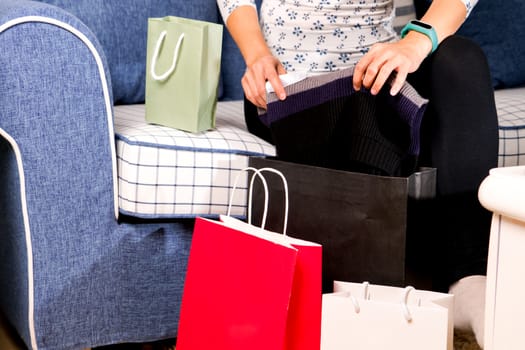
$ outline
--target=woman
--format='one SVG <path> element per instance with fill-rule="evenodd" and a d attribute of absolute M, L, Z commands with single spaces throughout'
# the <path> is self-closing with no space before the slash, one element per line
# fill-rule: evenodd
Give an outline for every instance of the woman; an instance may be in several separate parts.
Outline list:
<path fill-rule="evenodd" d="M 472 326 L 480 344 L 483 340 L 483 317 L 484 288 L 471 288 L 484 282 L 491 214 L 482 208 L 477 199 L 478 186 L 488 173 L 489 169 L 497 166 L 498 139 L 497 118 L 490 75 L 486 60 L 480 48 L 469 40 L 453 35 L 468 16 L 477 0 L 434 0 L 419 22 L 409 23 L 402 32 L 402 39 L 392 30 L 393 0 L 264 0 L 258 16 L 253 0 L 217 0 L 218 4 L 227 27 L 242 53 L 247 67 L 241 82 L 246 96 L 245 107 L 246 120 L 249 131 L 271 141 L 272 136 L 268 128 L 258 120 L 256 107 L 266 108 L 266 82 L 270 83 L 280 100 L 285 100 L 287 96 L 278 75 L 293 72 L 315 75 L 354 66 L 353 86 L 356 90 L 367 89 L 374 96 L 384 88 L 395 96 L 407 80 L 424 97 L 429 100 L 421 128 L 421 151 L 418 165 L 438 168 L 435 234 L 426 244 L 437 248 L 431 273 L 435 282 L 434 289 L 441 291 L 450 290 L 456 294 L 456 326 Z M 463 296 L 473 291 L 473 295 Z"/>

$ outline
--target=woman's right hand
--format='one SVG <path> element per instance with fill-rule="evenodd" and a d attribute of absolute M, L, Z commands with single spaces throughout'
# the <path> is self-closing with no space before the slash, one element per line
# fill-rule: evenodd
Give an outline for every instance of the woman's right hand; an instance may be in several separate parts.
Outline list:
<path fill-rule="evenodd" d="M 243 57 L 246 63 L 246 70 L 241 80 L 242 85 L 246 98 L 255 105 L 261 108 L 266 108 L 266 90 L 265 86 L 267 81 L 271 84 L 275 92 L 280 99 L 286 98 L 285 92 L 278 75 L 287 73 L 279 60 L 273 56 L 267 45 L 260 27 L 258 17 L 257 11 L 255 6 L 239 6 L 232 12 L 226 20 L 228 29 L 240 50 Z"/>
<path fill-rule="evenodd" d="M 241 80 L 242 85 L 246 98 L 256 106 L 266 109 L 267 102 L 266 99 L 266 82 L 268 81 L 272 86 L 279 99 L 283 101 L 286 97 L 285 91 L 279 76 L 279 75 L 287 73 L 280 61 L 275 57 L 269 54 L 262 56 L 247 64 L 246 70 Z"/>

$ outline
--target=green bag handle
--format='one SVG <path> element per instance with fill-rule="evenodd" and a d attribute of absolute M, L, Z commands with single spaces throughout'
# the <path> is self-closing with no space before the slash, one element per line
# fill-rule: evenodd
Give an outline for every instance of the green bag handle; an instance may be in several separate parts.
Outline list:
<path fill-rule="evenodd" d="M 155 69 L 160 51 L 161 48 L 166 36 L 167 36 L 167 31 L 163 30 L 161 33 L 157 41 L 155 48 L 154 55 L 153 55 L 150 69 L 150 73 L 153 79 L 157 81 L 163 81 L 167 79 L 174 71 L 176 67 L 179 54 L 180 47 L 184 38 L 184 32 L 180 35 L 174 50 L 173 60 L 171 65 L 169 69 L 164 73 L 158 76 Z"/>

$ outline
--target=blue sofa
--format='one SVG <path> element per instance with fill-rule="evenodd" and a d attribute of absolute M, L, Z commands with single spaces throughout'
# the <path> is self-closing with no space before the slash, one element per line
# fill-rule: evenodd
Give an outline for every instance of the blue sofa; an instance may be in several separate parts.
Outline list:
<path fill-rule="evenodd" d="M 119 214 L 118 187 L 114 127 L 113 122 L 114 106 L 143 103 L 147 18 L 175 15 L 220 23 L 214 0 L 182 1 L 178 0 L 134 1 L 52 1 L 1 0 L 0 6 L 0 163 L 0 308 L 28 347 L 34 349 L 80 349 L 125 342 L 145 342 L 176 336 L 179 309 L 193 224 L 191 217 L 145 219 Z M 242 73 L 242 60 L 232 41 L 226 36 L 224 40 L 224 57 L 220 88 L 221 100 L 240 99 L 238 82 Z"/>
<path fill-rule="evenodd" d="M 224 185 L 212 184 L 221 198 L 210 205 L 189 210 L 172 213 L 144 204 L 144 198 L 134 200 L 136 210 L 126 206 L 122 189 L 131 184 L 137 193 L 142 187 L 125 177 L 124 171 L 130 162 L 123 157 L 127 150 L 139 147 L 139 154 L 146 149 L 193 154 L 197 160 L 218 157 L 218 164 L 229 163 L 226 177 L 241 168 L 249 155 L 272 155 L 271 146 L 255 139 L 243 130 L 240 78 L 244 70 L 242 58 L 228 34 L 224 32 L 218 114 L 218 135 L 242 135 L 242 146 L 214 151 L 207 146 L 192 148 L 179 144 L 154 144 L 130 134 L 150 127 L 141 120 L 144 92 L 147 18 L 173 15 L 221 23 L 214 0 L 152 0 L 148 1 L 60 0 L 1 0 L 0 5 L 0 243 L 0 307 L 28 347 L 34 349 L 79 349 L 126 342 L 143 342 L 175 337 L 189 249 L 195 215 L 213 216 L 223 212 L 231 190 L 231 180 Z M 524 129 L 523 88 L 506 88 L 497 92 L 498 108 L 501 113 L 501 165 L 525 164 L 524 146 L 519 147 Z M 189 136 L 163 129 L 175 139 Z M 243 216 L 242 195 L 235 215 Z M 129 129 L 130 116 L 137 112 L 139 116 Z M 191 140 L 202 141 L 206 133 Z M 410 15 L 401 11 L 404 22 Z M 159 187 L 158 182 L 144 188 Z"/>

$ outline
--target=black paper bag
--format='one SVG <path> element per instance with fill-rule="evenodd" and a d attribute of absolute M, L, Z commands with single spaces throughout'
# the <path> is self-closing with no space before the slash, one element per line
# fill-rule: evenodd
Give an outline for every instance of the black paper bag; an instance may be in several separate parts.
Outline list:
<path fill-rule="evenodd" d="M 331 292 L 333 281 L 338 280 L 358 282 L 367 281 L 371 283 L 399 286 L 404 286 L 409 283 L 424 287 L 429 287 L 418 275 L 424 267 L 420 260 L 427 255 L 417 252 L 409 257 L 409 251 L 413 246 L 415 251 L 422 240 L 419 226 L 425 225 L 425 206 L 419 204 L 429 202 L 435 195 L 436 170 L 432 168 L 422 169 L 408 177 L 391 177 L 337 170 L 282 161 L 272 158 L 250 157 L 249 165 L 256 168 L 271 167 L 281 171 L 288 180 L 289 192 L 289 211 L 288 226 L 289 232 L 300 233 L 302 239 L 319 242 L 323 247 L 323 293 Z M 282 186 L 273 179 L 268 179 L 270 205 L 266 225 L 267 229 L 279 232 L 282 228 L 283 195 Z M 252 223 L 259 225 L 262 216 L 264 191 L 260 183 L 254 185 L 252 216 Z M 408 220 L 413 212 L 416 220 Z"/>

